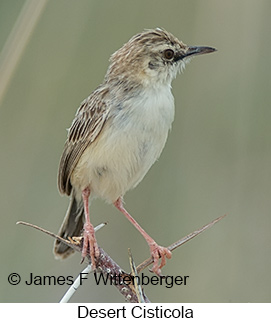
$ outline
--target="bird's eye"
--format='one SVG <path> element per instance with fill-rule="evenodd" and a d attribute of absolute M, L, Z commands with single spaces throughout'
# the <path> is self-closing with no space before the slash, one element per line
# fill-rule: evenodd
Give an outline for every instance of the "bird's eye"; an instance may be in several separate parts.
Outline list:
<path fill-rule="evenodd" d="M 168 60 L 172 59 L 174 56 L 174 51 L 171 49 L 166 49 L 163 54 L 164 54 L 164 57 Z"/>

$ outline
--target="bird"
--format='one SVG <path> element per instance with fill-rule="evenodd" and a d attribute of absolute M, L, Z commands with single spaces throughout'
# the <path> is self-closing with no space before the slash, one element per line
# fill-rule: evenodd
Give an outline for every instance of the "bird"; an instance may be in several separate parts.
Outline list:
<path fill-rule="evenodd" d="M 136 187 L 142 180 L 150 168 L 159 157 L 165 145 L 174 117 L 174 99 L 171 89 L 171 83 L 190 60 L 194 56 L 216 51 L 214 47 L 200 46 L 189 46 L 185 44 L 163 28 L 147 29 L 135 35 L 117 51 L 111 55 L 109 66 L 103 81 L 80 105 L 70 126 L 59 165 L 58 176 L 58 189 L 61 194 L 70 196 L 70 203 L 63 222 L 59 231 L 59 236 L 66 239 L 70 237 L 83 235 L 82 260 L 89 254 L 93 269 L 96 269 L 96 263 L 99 256 L 99 249 L 95 235 L 94 228 L 89 217 L 89 201 L 99 198 L 115 206 L 135 227 L 142 235 L 148 244 L 153 261 L 152 271 L 157 275 L 161 275 L 161 269 L 166 263 L 166 259 L 171 258 L 171 252 L 165 247 L 158 245 L 129 213 L 124 206 L 123 198 L 126 192 Z M 74 251 L 62 242 L 56 240 L 54 246 L 54 253 L 57 258 L 64 259 Z"/>

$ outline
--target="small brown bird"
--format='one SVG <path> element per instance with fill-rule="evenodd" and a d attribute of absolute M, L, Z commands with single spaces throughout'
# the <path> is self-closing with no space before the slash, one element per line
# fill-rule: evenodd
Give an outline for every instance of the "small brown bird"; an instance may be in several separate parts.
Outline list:
<path fill-rule="evenodd" d="M 68 136 L 60 162 L 58 177 L 58 185 L 60 193 L 70 195 L 70 203 L 63 223 L 60 229 L 59 235 L 64 238 L 80 235 L 83 228 L 83 243 L 82 258 L 90 253 L 93 269 L 96 265 L 96 260 L 99 256 L 99 251 L 93 227 L 89 218 L 89 198 L 99 197 L 116 206 L 138 230 L 145 238 L 149 246 L 154 262 L 152 270 L 159 275 L 166 262 L 166 258 L 171 258 L 171 253 L 167 248 L 160 246 L 150 237 L 124 208 L 122 199 L 125 193 L 136 186 L 143 178 L 160 155 L 164 146 L 174 118 L 174 100 L 171 90 L 171 82 L 184 67 L 186 62 L 193 56 L 206 53 L 211 53 L 217 49 L 209 47 L 193 47 L 185 45 L 171 34 L 163 29 L 158 28 L 153 30 L 147 30 L 134 36 L 116 52 L 111 56 L 110 64 L 103 83 L 86 99 L 82 102 L 68 131 Z M 71 248 L 56 240 L 54 251 L 57 257 L 64 258 L 73 252 Z"/>

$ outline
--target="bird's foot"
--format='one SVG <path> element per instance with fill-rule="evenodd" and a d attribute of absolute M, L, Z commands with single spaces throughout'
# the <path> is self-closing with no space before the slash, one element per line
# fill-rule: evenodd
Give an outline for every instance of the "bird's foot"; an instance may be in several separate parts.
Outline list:
<path fill-rule="evenodd" d="M 82 259 L 81 263 L 82 263 L 87 255 L 88 254 L 90 255 L 92 267 L 94 271 L 96 268 L 96 261 L 98 258 L 100 254 L 97 242 L 93 225 L 89 222 L 84 223 L 83 242 L 82 255 Z"/>
<path fill-rule="evenodd" d="M 172 257 L 172 253 L 171 252 L 168 248 L 160 246 L 154 241 L 153 241 L 149 243 L 149 244 L 151 255 L 153 258 L 153 266 L 151 270 L 153 272 L 159 276 L 161 275 L 161 269 L 166 263 L 166 258 L 169 259 Z M 161 261 L 159 265 L 159 262 L 159 258 L 161 258 Z"/>

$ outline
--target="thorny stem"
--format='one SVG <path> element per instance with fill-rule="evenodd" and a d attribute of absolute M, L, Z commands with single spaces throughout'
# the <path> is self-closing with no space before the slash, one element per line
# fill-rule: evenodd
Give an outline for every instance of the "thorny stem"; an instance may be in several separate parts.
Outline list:
<path fill-rule="evenodd" d="M 97 262 L 97 271 L 114 276 L 116 274 L 127 275 L 121 268 L 103 249 L 99 247 L 100 252 L 100 256 Z M 224 218 L 227 215 L 224 215 L 219 217 L 197 230 L 196 230 L 170 245 L 168 248 L 171 252 L 174 250 L 203 232 L 210 228 L 215 224 Z M 59 240 L 73 249 L 78 252 L 82 252 L 82 240 L 80 245 L 77 243 L 73 243 L 72 238 L 70 241 L 62 238 L 55 234 L 51 232 L 33 224 L 27 223 L 19 220 L 16 224 L 20 224 L 28 226 L 36 229 L 51 236 L 52 237 Z M 138 302 L 138 297 L 133 286 L 118 284 L 113 285 L 117 287 L 121 294 L 125 297 L 126 301 L 131 302 Z M 138 273 L 143 270 L 153 262 L 153 258 L 148 258 L 135 268 Z M 95 231 L 97 231 L 107 223 L 103 223 L 96 227 L 95 226 Z M 149 302 L 147 296 L 143 293 L 142 297 L 145 302 Z M 91 262 L 89 255 L 87 255 L 88 260 L 90 265 Z"/>

